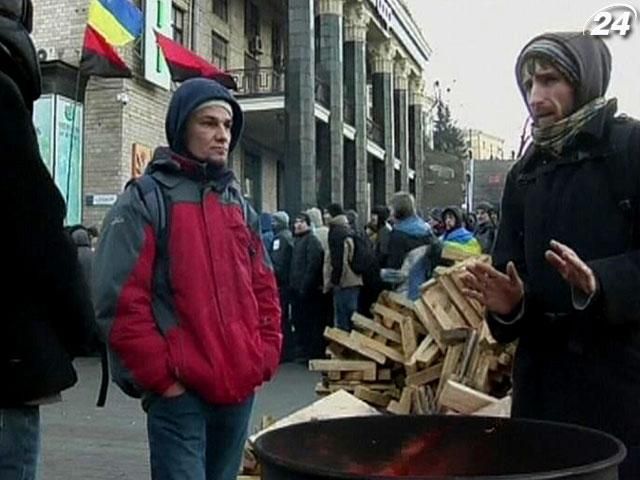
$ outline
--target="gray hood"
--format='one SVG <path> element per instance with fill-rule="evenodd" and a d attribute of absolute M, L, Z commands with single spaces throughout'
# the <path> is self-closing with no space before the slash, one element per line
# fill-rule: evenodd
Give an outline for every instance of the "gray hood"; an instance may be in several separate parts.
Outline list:
<path fill-rule="evenodd" d="M 313 227 L 317 229 L 323 226 L 322 213 L 319 209 L 314 207 L 307 210 L 306 212 L 309 216 L 311 220 Z"/>
<path fill-rule="evenodd" d="M 609 49 L 601 38 L 576 32 L 551 32 L 537 36 L 525 45 L 518 57 L 516 65 L 516 74 L 518 85 L 526 104 L 526 93 L 523 87 L 521 75 L 523 63 L 529 56 L 538 54 L 545 56 L 553 63 L 557 63 L 551 55 L 546 55 L 535 48 L 542 42 L 550 42 L 559 48 L 572 64 L 577 73 L 575 111 L 592 100 L 605 95 L 610 80 L 612 61 Z"/>

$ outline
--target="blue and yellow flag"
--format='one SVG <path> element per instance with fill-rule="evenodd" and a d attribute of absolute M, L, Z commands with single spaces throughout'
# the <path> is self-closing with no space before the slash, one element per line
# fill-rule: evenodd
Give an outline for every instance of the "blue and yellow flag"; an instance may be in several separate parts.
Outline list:
<path fill-rule="evenodd" d="M 129 0 L 92 0 L 89 10 L 88 24 L 96 31 L 110 44 L 114 46 L 122 46 L 134 40 L 142 33 L 143 23 L 143 16 L 141 11 Z"/>

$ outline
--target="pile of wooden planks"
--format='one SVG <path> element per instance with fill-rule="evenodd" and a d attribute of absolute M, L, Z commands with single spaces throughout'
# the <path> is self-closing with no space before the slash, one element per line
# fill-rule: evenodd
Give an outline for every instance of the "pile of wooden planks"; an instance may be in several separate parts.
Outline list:
<path fill-rule="evenodd" d="M 376 407 L 398 414 L 423 414 L 449 412 L 469 414 L 495 403 L 509 391 L 513 346 L 499 346 L 491 336 L 484 321 L 484 312 L 482 307 L 462 294 L 460 276 L 469 262 L 490 262 L 488 255 L 463 260 L 451 267 L 438 269 L 435 278 L 423 285 L 421 298 L 414 303 L 398 293 L 383 292 L 371 309 L 372 319 L 355 313 L 352 319 L 354 329 L 350 333 L 334 328 L 325 329 L 325 337 L 329 342 L 326 359 L 310 360 L 309 370 L 323 372 L 323 378 L 316 388 L 317 394 L 328 394 L 343 389 Z"/>

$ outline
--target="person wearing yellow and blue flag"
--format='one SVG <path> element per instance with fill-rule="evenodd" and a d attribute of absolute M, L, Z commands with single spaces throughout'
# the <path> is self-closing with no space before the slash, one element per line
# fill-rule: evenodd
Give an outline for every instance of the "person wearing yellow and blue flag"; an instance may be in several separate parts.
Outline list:
<path fill-rule="evenodd" d="M 458 209 L 454 207 L 448 207 L 443 210 L 442 215 L 442 220 L 445 226 L 446 231 L 443 238 L 444 247 L 453 250 L 457 250 L 463 253 L 474 255 L 480 255 L 482 252 L 482 247 L 476 238 L 463 225 L 462 220 L 462 216 Z"/>

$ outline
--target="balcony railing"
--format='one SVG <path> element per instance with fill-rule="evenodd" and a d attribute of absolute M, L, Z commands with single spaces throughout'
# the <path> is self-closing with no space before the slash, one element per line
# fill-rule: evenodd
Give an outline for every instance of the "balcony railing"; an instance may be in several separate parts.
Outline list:
<path fill-rule="evenodd" d="M 367 118 L 367 138 L 371 140 L 375 143 L 380 146 L 384 146 L 384 133 L 382 127 L 372 120 L 373 119 Z"/>
<path fill-rule="evenodd" d="M 263 67 L 255 69 L 235 69 L 227 71 L 236 81 L 238 88 L 237 95 L 263 95 L 284 94 L 285 88 L 285 75 L 284 71 L 278 71 L 270 67 Z"/>

